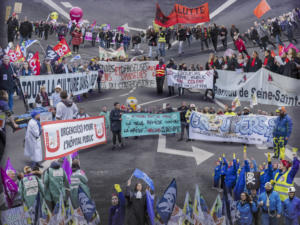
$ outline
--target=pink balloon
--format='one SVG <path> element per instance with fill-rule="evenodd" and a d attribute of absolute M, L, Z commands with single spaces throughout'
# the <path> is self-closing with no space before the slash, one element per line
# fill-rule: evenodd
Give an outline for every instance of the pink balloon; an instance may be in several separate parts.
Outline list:
<path fill-rule="evenodd" d="M 69 13 L 71 21 L 72 20 L 75 20 L 78 24 L 78 22 L 83 16 L 83 12 L 81 8 L 77 7 L 73 7 L 70 11 Z"/>

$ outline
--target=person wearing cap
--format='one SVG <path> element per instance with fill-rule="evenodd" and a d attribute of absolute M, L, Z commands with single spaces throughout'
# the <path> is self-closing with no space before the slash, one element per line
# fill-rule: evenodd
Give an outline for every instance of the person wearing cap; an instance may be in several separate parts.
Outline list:
<path fill-rule="evenodd" d="M 45 198 L 47 202 L 50 207 L 50 209 L 54 209 L 55 205 L 59 203 L 60 197 L 61 193 L 65 203 L 67 199 L 67 195 L 66 191 L 69 190 L 69 183 L 68 178 L 65 171 L 61 166 L 59 162 L 55 161 L 53 161 L 50 166 L 44 173 L 43 179 L 45 192 Z"/>
<path fill-rule="evenodd" d="M 288 191 L 289 198 L 287 199 L 283 202 L 283 213 L 285 220 L 285 225 L 299 225 L 300 210 L 300 199 L 294 195 L 296 191 L 295 187 L 290 187 Z"/>
<path fill-rule="evenodd" d="M 280 200 L 279 194 L 275 191 L 273 190 L 272 185 L 269 181 L 265 185 L 265 189 L 266 191 L 259 195 L 258 202 L 259 205 L 262 210 L 261 221 L 262 225 L 278 225 L 278 221 L 281 215 L 282 211 L 282 204 Z"/>
<path fill-rule="evenodd" d="M 89 188 L 87 184 L 88 182 L 88 178 L 87 178 L 85 173 L 80 167 L 80 162 L 78 159 L 74 159 L 72 162 L 72 171 L 70 187 L 70 195 L 72 204 L 75 210 L 76 209 L 79 207 L 78 198 L 78 193 L 79 185 L 83 190 L 88 196 L 90 199 L 90 192 Z"/>
<path fill-rule="evenodd" d="M 4 90 L 7 91 L 8 95 L 8 104 L 11 111 L 13 110 L 13 99 L 14 89 L 15 85 L 14 80 L 16 77 L 16 75 L 11 65 L 10 64 L 10 57 L 7 55 L 6 54 L 3 58 L 2 62 L 3 62 L 0 66 L 0 90 Z"/>
<path fill-rule="evenodd" d="M 293 125 L 292 120 L 289 115 L 288 116 L 285 107 L 282 107 L 278 110 L 280 110 L 280 115 L 276 118 L 273 133 L 273 142 L 274 154 L 273 158 L 277 158 L 284 159 L 285 155 L 285 147 L 292 132 Z"/>
<path fill-rule="evenodd" d="M 187 130 L 189 130 L 190 122 L 190 118 L 193 111 L 197 112 L 197 110 L 195 104 L 190 104 L 190 106 L 188 110 L 186 112 L 185 116 L 187 124 L 187 128 L 188 126 Z M 189 132 L 188 134 L 188 139 L 185 141 L 187 142 L 192 140 L 189 138 Z"/>
<path fill-rule="evenodd" d="M 243 110 L 243 115 L 250 115 L 250 109 L 248 107 L 244 107 Z"/>
<path fill-rule="evenodd" d="M 110 207 L 109 216 L 109 221 L 108 225 L 124 225 L 125 219 L 125 206 L 126 202 L 125 201 L 125 197 L 123 193 L 119 184 L 115 184 L 114 187 L 114 188 L 118 194 L 112 194 L 112 206 Z"/>
<path fill-rule="evenodd" d="M 16 19 L 16 14 L 17 13 L 13 12 L 11 17 L 7 20 L 6 25 L 7 23 L 7 35 L 8 43 L 10 42 L 14 42 L 14 38 L 16 33 L 18 30 L 19 26 L 19 22 L 17 18 Z"/>
<path fill-rule="evenodd" d="M 157 94 L 161 95 L 162 93 L 163 95 L 163 87 L 165 78 L 166 70 L 166 64 L 165 66 L 163 58 L 160 58 L 159 60 L 159 64 L 156 65 L 156 78 L 157 90 Z"/>
<path fill-rule="evenodd" d="M 40 111 L 36 110 L 35 110 L 31 112 L 31 116 L 32 118 L 28 123 L 25 138 L 24 154 L 25 156 L 30 158 L 32 162 L 31 164 L 32 168 L 36 166 L 43 168 L 39 163 L 43 160 L 42 153 L 41 138 L 42 130 L 40 122 Z"/>
<path fill-rule="evenodd" d="M 275 184 L 274 189 L 276 191 L 280 194 L 280 198 L 282 202 L 286 200 L 288 197 L 288 190 L 289 188 L 294 186 L 294 178 L 297 173 L 299 169 L 300 162 L 297 157 L 296 152 L 294 152 L 293 155 L 294 159 L 292 165 L 289 161 L 285 160 L 281 160 L 280 164 L 279 165 L 279 170 L 275 175 L 274 180 Z"/>
<path fill-rule="evenodd" d="M 42 183 L 40 179 L 32 173 L 32 171 L 31 167 L 25 165 L 24 170 L 24 177 L 19 181 L 18 186 L 18 192 L 22 200 L 26 205 L 29 208 L 33 207 L 35 201 L 38 194 L 39 192 L 41 196 L 41 198 L 44 198 L 44 188 Z"/>
<path fill-rule="evenodd" d="M 57 105 L 61 100 L 60 94 L 62 90 L 60 85 L 57 85 L 55 88 L 55 92 L 51 94 L 50 99 L 50 105 L 55 108 L 56 108 Z"/>

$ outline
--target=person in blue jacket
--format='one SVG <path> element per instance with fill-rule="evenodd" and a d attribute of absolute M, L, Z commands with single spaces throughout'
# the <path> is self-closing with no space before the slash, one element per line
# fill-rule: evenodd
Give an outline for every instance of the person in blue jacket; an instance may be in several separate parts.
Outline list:
<path fill-rule="evenodd" d="M 279 195 L 276 191 L 273 190 L 272 185 L 269 181 L 265 185 L 265 189 L 266 191 L 261 194 L 260 195 L 258 200 L 259 206 L 262 209 L 261 220 L 262 225 L 278 225 L 278 221 L 281 215 L 282 211 L 282 206 L 281 201 Z"/>
<path fill-rule="evenodd" d="M 241 196 L 241 200 L 237 202 L 237 209 L 239 212 L 239 217 L 238 224 L 241 225 L 251 225 L 253 220 L 253 213 L 257 212 L 257 207 L 255 203 L 256 202 L 253 202 L 251 197 L 246 192 L 242 192 L 240 198 Z"/>
<path fill-rule="evenodd" d="M 124 225 L 125 219 L 125 198 L 123 193 L 121 189 L 119 184 L 115 184 L 114 187 L 118 194 L 119 195 L 113 194 L 112 197 L 112 206 L 110 207 L 109 220 L 109 225 Z"/>
<path fill-rule="evenodd" d="M 262 169 L 260 171 L 260 184 L 259 193 L 261 193 L 265 192 L 265 190 L 264 185 L 268 182 L 270 182 L 273 178 L 273 168 L 272 166 L 270 153 L 268 153 L 268 164 L 266 166 L 262 166 Z"/>
<path fill-rule="evenodd" d="M 213 176 L 214 178 L 214 182 L 213 187 L 215 188 L 219 188 L 219 182 L 221 174 L 221 168 L 222 162 L 222 158 L 218 158 L 220 159 L 216 162 L 216 167 L 215 167 Z"/>
<path fill-rule="evenodd" d="M 223 158 L 222 156 L 223 162 L 221 164 L 221 171 L 220 175 L 221 181 L 221 188 L 224 189 L 225 179 L 226 172 L 228 167 L 228 165 L 227 161 L 225 157 L 225 154 L 223 154 Z"/>
<path fill-rule="evenodd" d="M 274 154 L 273 158 L 277 158 L 284 159 L 285 155 L 285 147 L 292 132 L 293 122 L 292 124 L 292 119 L 287 115 L 285 107 L 281 107 L 279 116 L 276 118 L 273 133 L 273 144 Z"/>
<path fill-rule="evenodd" d="M 299 225 L 298 219 L 300 216 L 300 199 L 294 195 L 296 191 L 295 187 L 290 187 L 288 192 L 289 198 L 284 201 L 283 204 L 283 212 L 285 220 L 285 225 Z"/>
<path fill-rule="evenodd" d="M 232 191 L 235 186 L 237 177 L 237 172 L 238 168 L 237 164 L 236 155 L 237 154 L 233 153 L 233 161 L 231 166 L 227 168 L 226 172 L 225 173 L 225 185 L 229 193 L 232 195 Z"/>

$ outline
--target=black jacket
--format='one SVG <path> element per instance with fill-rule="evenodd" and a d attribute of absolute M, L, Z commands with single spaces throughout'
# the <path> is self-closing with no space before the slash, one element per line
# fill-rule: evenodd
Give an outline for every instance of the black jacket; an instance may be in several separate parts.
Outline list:
<path fill-rule="evenodd" d="M 275 72 L 275 68 L 274 59 L 272 56 L 268 56 L 268 60 L 266 66 L 265 64 L 265 68 L 271 71 Z"/>
<path fill-rule="evenodd" d="M 178 40 L 181 41 L 185 41 L 186 39 L 186 30 L 182 28 L 182 30 L 181 28 L 178 32 Z"/>
<path fill-rule="evenodd" d="M 185 116 L 188 109 L 188 107 L 186 106 L 180 106 L 179 108 L 178 106 L 178 110 L 180 113 L 180 121 L 182 122 L 186 122 L 186 117 Z"/>
<path fill-rule="evenodd" d="M 111 131 L 113 132 L 117 132 L 121 131 L 121 119 L 120 121 L 121 115 L 121 110 L 114 109 L 112 110 L 111 111 L 110 115 Z"/>
<path fill-rule="evenodd" d="M 299 71 L 298 70 L 296 64 L 294 60 L 292 60 L 288 62 L 283 66 L 283 72 L 282 70 L 283 75 L 293 78 L 298 79 L 300 79 Z"/>
<path fill-rule="evenodd" d="M 14 91 L 14 87 L 15 85 L 13 75 L 13 71 L 11 67 L 11 66 L 8 65 L 8 68 L 5 64 L 1 64 L 0 69 L 0 90 L 5 90 L 10 94 L 12 94 Z"/>
<path fill-rule="evenodd" d="M 29 36 L 32 32 L 33 28 L 32 29 L 32 24 L 30 22 L 26 21 L 25 21 L 21 23 L 19 30 L 20 34 L 24 37 L 25 37 Z"/>
<path fill-rule="evenodd" d="M 259 70 L 262 66 L 262 61 L 258 58 L 255 59 L 255 62 L 253 67 L 252 64 L 253 58 L 250 58 L 246 66 L 245 71 L 246 72 L 255 72 Z"/>
<path fill-rule="evenodd" d="M 8 28 L 7 26 L 8 33 L 12 33 L 16 31 L 18 29 L 19 25 L 19 23 L 17 19 L 15 18 L 10 17 L 7 22 Z"/>

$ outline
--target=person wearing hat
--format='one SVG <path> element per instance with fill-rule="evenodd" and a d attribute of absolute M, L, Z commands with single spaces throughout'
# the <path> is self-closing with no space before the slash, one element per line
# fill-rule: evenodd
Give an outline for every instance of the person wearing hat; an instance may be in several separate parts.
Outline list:
<path fill-rule="evenodd" d="M 11 111 L 13 110 L 13 97 L 15 85 L 14 80 L 16 77 L 16 75 L 11 65 L 10 64 L 10 57 L 7 55 L 6 54 L 3 58 L 2 62 L 3 62 L 0 66 L 0 90 L 4 90 L 7 91 L 8 95 L 8 104 Z"/>
<path fill-rule="evenodd" d="M 292 165 L 289 161 L 285 160 L 281 160 L 280 164 L 279 165 L 279 170 L 275 175 L 274 180 L 275 184 L 274 189 L 276 191 L 280 194 L 280 198 L 282 202 L 286 200 L 288 197 L 288 190 L 289 188 L 294 186 L 294 178 L 297 173 L 299 169 L 300 162 L 297 157 L 296 155 L 296 151 L 294 149 L 293 157 L 294 157 Z"/>
<path fill-rule="evenodd" d="M 261 217 L 261 221 L 262 225 L 278 225 L 278 221 L 281 215 L 282 211 L 282 204 L 280 200 L 279 194 L 275 191 L 273 190 L 272 185 L 269 181 L 265 185 L 265 192 L 261 193 L 258 199 L 258 203 L 262 211 Z"/>
<path fill-rule="evenodd" d="M 16 33 L 18 30 L 19 26 L 19 22 L 17 18 L 16 19 L 16 14 L 17 13 L 13 12 L 11 17 L 8 19 L 6 23 L 7 23 L 7 35 L 8 43 L 10 42 L 14 42 L 14 38 Z"/>
<path fill-rule="evenodd" d="M 159 64 L 156 65 L 156 78 L 157 90 L 157 94 L 161 95 L 162 93 L 163 95 L 163 87 L 165 78 L 166 70 L 166 64 L 165 66 L 163 58 L 160 58 L 159 60 Z"/>
<path fill-rule="evenodd" d="M 40 111 L 36 110 L 35 110 L 31 112 L 31 116 L 32 118 L 28 123 L 28 124 L 25 137 L 25 141 L 24 154 L 25 156 L 30 158 L 32 162 L 31 164 L 32 168 L 36 166 L 42 168 L 44 167 L 38 163 L 43 160 L 42 153 L 41 138 L 42 130 L 40 122 Z"/>
<path fill-rule="evenodd" d="M 193 111 L 197 112 L 197 110 L 195 104 L 190 104 L 190 106 L 188 110 L 186 112 L 185 116 L 188 128 L 187 127 L 187 131 L 189 131 L 190 121 L 190 118 Z M 189 132 L 188 133 L 188 139 L 185 141 L 187 142 L 192 140 L 189 138 Z"/>
<path fill-rule="evenodd" d="M 115 184 L 114 187 L 114 188 L 118 194 L 112 194 L 112 206 L 110 207 L 109 216 L 109 225 L 124 225 L 125 219 L 125 206 L 126 202 L 125 201 L 125 197 L 123 193 L 119 184 Z"/>
<path fill-rule="evenodd" d="M 250 109 L 248 107 L 244 107 L 243 110 L 243 115 L 250 115 Z"/>
<path fill-rule="evenodd" d="M 32 173 L 32 171 L 31 167 L 25 165 L 24 170 L 24 177 L 19 181 L 18 186 L 18 193 L 19 193 L 22 200 L 26 205 L 29 209 L 30 208 L 34 205 L 38 193 L 42 194 L 41 195 L 40 197 L 44 197 L 44 188 L 42 183 L 40 179 Z"/>
<path fill-rule="evenodd" d="M 285 225 L 299 225 L 300 210 L 300 199 L 294 195 L 296 191 L 295 187 L 290 187 L 288 191 L 289 198 L 287 199 L 283 202 L 283 213 L 285 220 Z"/>
<path fill-rule="evenodd" d="M 61 101 L 60 92 L 61 94 L 62 89 L 60 85 L 57 85 L 55 88 L 55 92 L 51 94 L 50 99 L 50 103 L 52 107 L 56 108 L 57 104 Z"/>
<path fill-rule="evenodd" d="M 289 115 L 288 116 L 285 107 L 280 107 L 280 113 L 278 117 L 276 118 L 273 133 L 273 142 L 274 154 L 273 158 L 277 158 L 284 159 L 285 155 L 285 147 L 292 132 L 293 125 L 292 120 Z"/>

